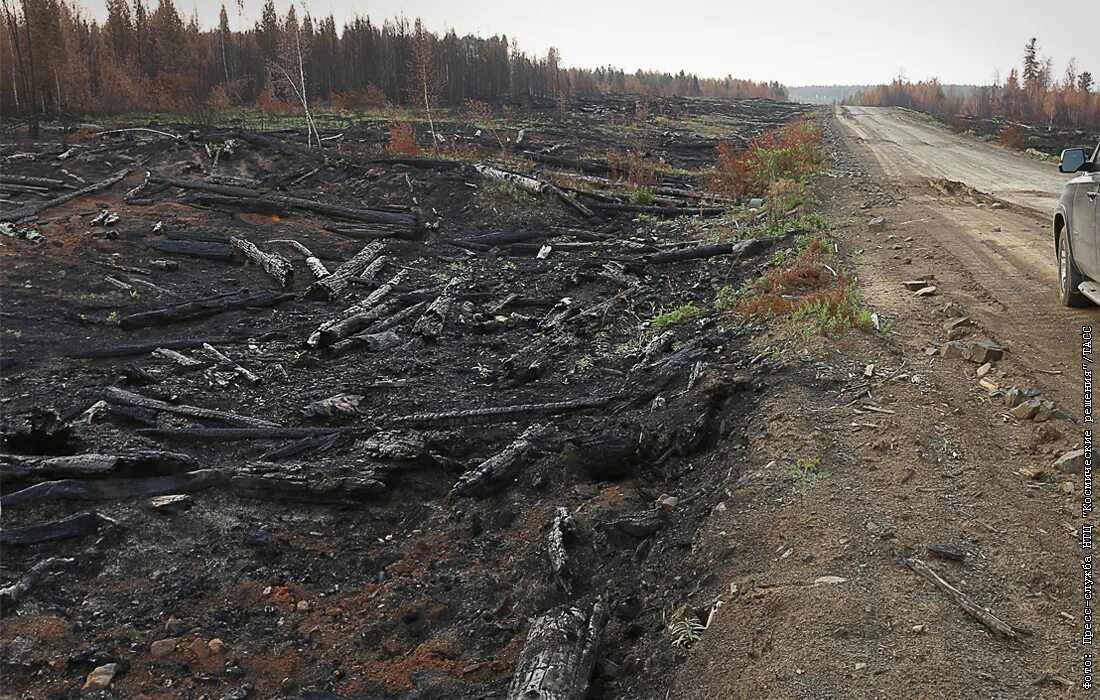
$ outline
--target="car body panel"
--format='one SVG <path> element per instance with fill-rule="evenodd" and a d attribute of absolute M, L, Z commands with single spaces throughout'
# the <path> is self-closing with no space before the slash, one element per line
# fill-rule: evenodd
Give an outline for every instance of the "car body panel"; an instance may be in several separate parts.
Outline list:
<path fill-rule="evenodd" d="M 1097 219 L 1100 214 L 1100 144 L 1098 144 L 1091 159 L 1093 172 L 1078 172 L 1065 185 L 1054 216 L 1054 232 L 1055 246 L 1061 230 L 1065 228 L 1074 265 L 1081 274 L 1095 281 L 1100 280 L 1100 230 L 1100 224 Z"/>

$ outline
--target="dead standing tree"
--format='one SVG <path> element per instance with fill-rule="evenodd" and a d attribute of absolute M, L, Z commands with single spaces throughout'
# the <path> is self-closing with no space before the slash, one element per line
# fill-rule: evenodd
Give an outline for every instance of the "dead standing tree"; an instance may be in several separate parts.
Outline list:
<path fill-rule="evenodd" d="M 312 147 L 315 139 L 319 150 L 323 149 L 321 138 L 309 107 L 305 69 L 306 58 L 301 40 L 301 32 L 296 16 L 295 8 L 291 6 L 288 12 L 278 51 L 278 58 L 269 64 L 279 86 L 292 93 L 302 105 L 307 128 L 307 146 Z M 297 78 L 292 76 L 297 73 Z"/>
<path fill-rule="evenodd" d="M 432 114 L 432 108 L 438 100 L 438 84 L 436 78 L 433 40 L 434 36 L 423 28 L 421 21 L 417 18 L 410 48 L 409 74 L 410 96 L 414 101 L 423 104 L 431 136 L 433 151 L 438 154 L 439 144 Z"/>

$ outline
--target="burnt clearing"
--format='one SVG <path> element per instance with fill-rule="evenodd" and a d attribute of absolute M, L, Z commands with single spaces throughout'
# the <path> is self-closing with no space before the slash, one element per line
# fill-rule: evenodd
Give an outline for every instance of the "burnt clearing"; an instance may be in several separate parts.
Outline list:
<path fill-rule="evenodd" d="M 758 216 L 702 188 L 718 136 L 737 144 L 808 113 L 802 106 L 762 101 L 650 100 L 651 118 L 639 120 L 633 99 L 610 98 L 575 103 L 565 115 L 534 109 L 499 131 L 459 121 L 435 124 L 451 155 L 386 157 L 387 123 L 364 121 L 324 135 L 325 155 L 306 149 L 304 133 L 164 126 L 109 131 L 86 128 L 48 143 L 16 141 L 3 147 L 3 418 L 4 676 L 8 690 L 32 697 L 75 697 L 106 676 L 105 697 L 518 698 L 534 687 L 554 698 L 654 697 L 684 657 L 667 632 L 676 620 L 709 617 L 715 552 L 697 550 L 694 536 L 737 470 L 747 417 L 769 378 L 762 359 L 740 349 L 761 328 L 714 309 L 716 294 L 760 275 L 763 253 L 793 245 L 793 238 L 739 236 Z M 604 156 L 613 149 L 656 165 L 644 197 L 620 181 L 628 167 Z"/>

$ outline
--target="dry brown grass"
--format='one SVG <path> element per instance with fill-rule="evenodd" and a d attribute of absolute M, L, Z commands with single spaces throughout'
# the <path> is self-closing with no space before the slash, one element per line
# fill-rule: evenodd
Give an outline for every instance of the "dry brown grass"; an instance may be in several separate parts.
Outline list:
<path fill-rule="evenodd" d="M 774 318 L 783 317 L 802 326 L 805 331 L 816 331 L 827 334 L 854 328 L 865 330 L 870 327 L 870 312 L 861 305 L 854 281 L 842 272 L 834 272 L 827 267 L 829 255 L 821 240 L 809 239 L 808 244 L 795 256 L 778 264 L 742 291 L 734 305 L 736 311 L 751 318 Z"/>
<path fill-rule="evenodd" d="M 1007 124 L 1000 130 L 999 139 L 1002 144 L 1010 148 L 1021 150 L 1027 148 L 1027 141 L 1026 136 L 1021 128 L 1015 124 Z"/>
<path fill-rule="evenodd" d="M 386 147 L 386 154 L 392 157 L 401 156 L 415 156 L 420 154 L 421 148 L 416 136 L 415 132 L 409 123 L 392 123 L 389 129 L 389 142 Z"/>
<path fill-rule="evenodd" d="M 650 188 L 657 184 L 656 165 L 646 160 L 638 147 L 626 152 L 614 149 L 608 151 L 606 157 L 613 179 L 625 179 L 628 183 L 636 188 Z"/>
<path fill-rule="evenodd" d="M 778 129 L 766 132 L 750 142 L 745 150 L 738 152 L 726 141 L 718 145 L 714 172 L 710 185 L 716 191 L 738 198 L 764 194 L 775 181 L 784 179 L 800 181 L 821 169 L 824 164 L 824 152 L 822 148 L 820 130 L 814 122 L 807 120 L 798 120 Z"/>

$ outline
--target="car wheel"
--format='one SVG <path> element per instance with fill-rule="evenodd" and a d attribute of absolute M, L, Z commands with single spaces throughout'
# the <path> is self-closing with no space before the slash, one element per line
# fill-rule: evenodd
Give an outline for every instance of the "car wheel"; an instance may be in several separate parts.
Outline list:
<path fill-rule="evenodd" d="M 1087 304 L 1087 299 L 1077 290 L 1083 279 L 1077 270 L 1072 257 L 1072 252 L 1069 246 L 1067 233 L 1064 229 L 1060 234 L 1058 249 L 1058 268 L 1060 293 L 1062 304 L 1068 307 L 1079 307 Z"/>

